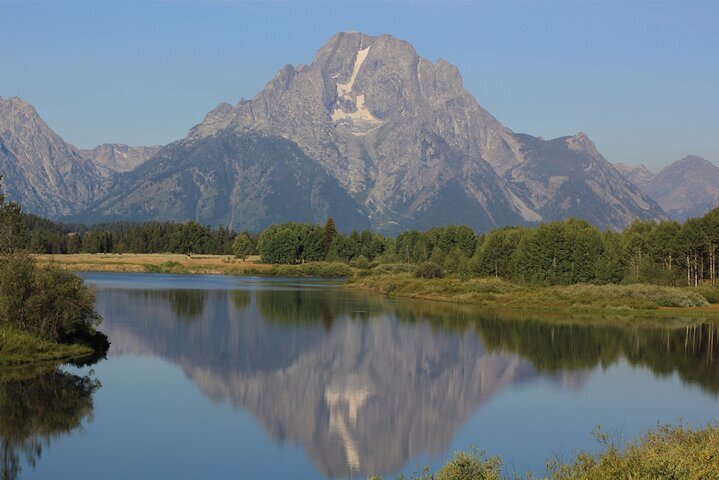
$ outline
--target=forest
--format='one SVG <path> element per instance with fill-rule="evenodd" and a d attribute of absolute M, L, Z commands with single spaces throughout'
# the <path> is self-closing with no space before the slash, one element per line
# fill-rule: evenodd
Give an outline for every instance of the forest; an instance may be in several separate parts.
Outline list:
<path fill-rule="evenodd" d="M 719 243 L 719 208 L 700 218 L 690 219 L 682 224 L 674 221 L 653 222 L 636 221 L 623 231 L 601 231 L 585 221 L 575 218 L 532 227 L 520 226 L 498 228 L 483 234 L 477 234 L 466 226 L 449 225 L 424 231 L 406 231 L 393 238 L 371 230 L 340 233 L 331 218 L 323 225 L 288 222 L 272 225 L 260 233 L 235 232 L 223 226 L 214 228 L 193 222 L 178 223 L 164 222 L 96 224 L 91 226 L 60 224 L 31 215 L 23 215 L 28 232 L 27 245 L 32 252 L 51 254 L 78 253 L 166 253 L 235 255 L 243 259 L 251 255 L 259 255 L 262 262 L 276 264 L 297 264 L 320 261 L 343 262 L 360 269 L 390 264 L 403 264 L 395 268 L 415 269 L 422 276 L 496 277 L 520 283 L 542 285 L 565 285 L 579 283 L 647 283 L 678 286 L 714 286 L 717 282 L 717 247 Z"/>

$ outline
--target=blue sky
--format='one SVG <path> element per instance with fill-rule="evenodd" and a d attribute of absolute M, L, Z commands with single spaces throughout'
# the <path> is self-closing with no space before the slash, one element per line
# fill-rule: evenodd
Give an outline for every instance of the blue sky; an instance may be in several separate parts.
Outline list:
<path fill-rule="evenodd" d="M 18 96 L 33 104 L 51 127 L 70 142 L 84 148 L 109 141 L 134 145 L 164 143 L 180 138 L 222 100 L 231 103 L 254 96 L 283 64 L 309 63 L 317 49 L 336 31 L 357 30 L 371 34 L 388 33 L 411 42 L 419 54 L 433 61 L 442 57 L 459 67 L 466 87 L 481 104 L 512 130 L 549 138 L 586 131 L 611 162 L 644 163 L 656 169 L 688 154 L 697 154 L 719 164 L 719 2 L 500 2 L 348 2 L 218 3 L 0 2 L 0 97 Z"/>

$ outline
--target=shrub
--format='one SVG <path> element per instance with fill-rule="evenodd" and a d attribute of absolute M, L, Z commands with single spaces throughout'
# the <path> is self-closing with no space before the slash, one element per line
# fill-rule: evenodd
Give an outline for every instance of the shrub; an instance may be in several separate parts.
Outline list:
<path fill-rule="evenodd" d="M 417 267 L 413 275 L 418 278 L 424 278 L 428 279 L 439 278 L 444 278 L 444 272 L 442 268 L 438 265 L 432 262 L 424 262 Z"/>
<path fill-rule="evenodd" d="M 719 303 L 719 288 L 715 287 L 700 287 L 698 288 L 694 288 L 693 291 L 701 295 L 711 304 L 715 304 Z"/>
<path fill-rule="evenodd" d="M 336 277 L 350 277 L 352 274 L 352 270 L 347 264 L 339 262 L 310 262 L 300 265 L 276 265 L 269 271 L 262 272 L 264 275 L 268 273 L 274 276 L 294 276 L 323 277 L 329 278 Z"/>
<path fill-rule="evenodd" d="M 71 273 L 57 268 L 37 269 L 31 258 L 20 253 L 3 257 L 4 264 L 0 270 L 0 321 L 51 340 L 63 340 L 92 333 L 101 320 L 94 308 L 94 292 L 85 285 L 82 279 Z"/>
<path fill-rule="evenodd" d="M 359 255 L 359 256 L 355 258 L 350 262 L 350 266 L 351 266 L 358 269 L 365 270 L 369 269 L 369 262 L 367 258 L 363 255 Z"/>
<path fill-rule="evenodd" d="M 484 453 L 476 451 L 468 452 L 460 452 L 456 453 L 454 458 L 450 461 L 439 471 L 435 477 L 436 480 L 500 480 L 502 463 L 498 457 L 492 457 L 488 459 L 484 459 Z"/>
<path fill-rule="evenodd" d="M 382 264 L 378 265 L 372 269 L 372 274 L 376 275 L 403 273 L 412 273 L 416 270 L 417 266 L 413 264 L 409 263 L 389 263 L 387 264 Z"/>

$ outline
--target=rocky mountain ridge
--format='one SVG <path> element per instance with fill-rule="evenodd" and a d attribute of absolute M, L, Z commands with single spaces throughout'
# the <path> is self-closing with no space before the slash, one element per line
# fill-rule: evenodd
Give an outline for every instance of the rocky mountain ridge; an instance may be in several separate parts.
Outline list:
<path fill-rule="evenodd" d="M 109 188 L 110 177 L 117 173 L 131 170 L 155 155 L 161 147 L 133 147 L 117 144 L 105 144 L 90 150 L 82 150 L 66 142 L 45 123 L 33 106 L 17 97 L 0 98 L 0 172 L 4 177 L 3 188 L 9 199 L 20 203 L 27 211 L 51 218 L 60 218 L 86 208 Z"/>
<path fill-rule="evenodd" d="M 260 230 L 276 220 L 316 221 L 330 212 L 342 229 L 366 226 L 391 233 L 410 228 L 424 229 L 449 223 L 466 224 L 479 231 L 510 224 L 530 224 L 578 215 L 603 228 L 623 228 L 636 218 L 654 220 L 666 218 L 660 207 L 606 161 L 585 133 L 549 140 L 513 132 L 488 113 L 463 86 L 458 69 L 442 59 L 432 62 L 419 56 L 410 44 L 389 35 L 371 36 L 355 32 L 334 34 L 317 53 L 310 65 L 286 66 L 251 100 L 217 106 L 182 139 L 164 148 L 103 145 L 91 150 L 79 150 L 64 142 L 46 127 L 40 132 L 20 132 L 18 127 L 6 138 L 27 137 L 53 138 L 58 144 L 48 155 L 31 151 L 20 157 L 12 142 L 0 146 L 0 170 L 5 171 L 8 197 L 20 200 L 30 211 L 55 218 L 67 216 L 89 222 L 104 220 L 194 220 L 204 223 L 223 223 L 237 229 Z M 46 194 L 40 180 L 26 174 L 30 171 L 42 171 L 42 164 L 65 165 L 65 181 L 77 186 Z"/>

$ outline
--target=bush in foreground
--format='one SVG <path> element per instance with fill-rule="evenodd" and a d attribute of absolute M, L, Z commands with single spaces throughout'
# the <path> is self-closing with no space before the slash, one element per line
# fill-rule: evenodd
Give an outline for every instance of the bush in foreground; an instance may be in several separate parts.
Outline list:
<path fill-rule="evenodd" d="M 444 273 L 442 267 L 435 263 L 431 262 L 424 262 L 417 267 L 414 273 L 414 277 L 421 278 L 429 279 L 444 278 Z"/>

